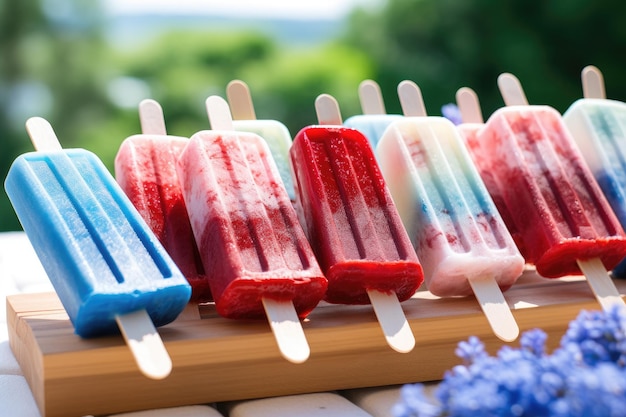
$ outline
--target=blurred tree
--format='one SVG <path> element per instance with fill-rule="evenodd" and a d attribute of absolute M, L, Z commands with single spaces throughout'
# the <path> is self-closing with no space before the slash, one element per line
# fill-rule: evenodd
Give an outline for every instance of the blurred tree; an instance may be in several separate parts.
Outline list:
<path fill-rule="evenodd" d="M 344 118 L 360 112 L 357 90 L 361 80 L 373 77 L 373 65 L 367 54 L 337 43 L 331 43 L 322 46 L 304 50 L 289 50 L 277 55 L 263 67 L 256 65 L 246 69 L 241 75 L 243 80 L 250 80 L 249 82 L 258 118 L 276 119 L 285 123 L 294 137 L 302 127 L 318 123 L 314 106 L 315 99 L 319 94 L 326 93 L 333 95 L 337 100 Z"/>
<path fill-rule="evenodd" d="M 357 112 L 357 86 L 362 79 L 372 75 L 370 61 L 365 54 L 344 46 L 332 44 L 302 49 L 281 48 L 272 40 L 261 34 L 253 32 L 184 32 L 178 31 L 165 34 L 140 51 L 129 51 L 120 64 L 126 74 L 141 80 L 149 85 L 155 99 L 162 102 L 170 133 L 187 137 L 200 129 L 209 128 L 204 105 L 205 99 L 212 94 L 225 95 L 225 87 L 232 79 L 241 79 L 249 84 L 258 118 L 277 119 L 286 124 L 293 134 L 306 125 L 316 122 L 314 107 L 315 97 L 322 93 L 331 93 L 344 105 L 346 113 Z"/>
<path fill-rule="evenodd" d="M 3 151 L 0 155 L 0 177 L 5 178 L 9 165 L 18 154 L 33 150 L 24 128 L 25 119 L 34 116 L 43 116 L 50 121 L 65 147 L 77 146 L 84 127 L 97 122 L 112 109 L 105 96 L 102 81 L 103 77 L 105 48 L 100 36 L 101 14 L 97 2 L 82 0 L 5 0 L 0 5 L 0 133 Z M 13 230 L 19 228 L 19 223 L 3 190 L 0 200 L 0 230 Z"/>
<path fill-rule="evenodd" d="M 163 104 L 169 134 L 188 137 L 198 130 L 210 128 L 203 101 L 211 94 L 225 95 L 225 87 L 230 80 L 240 78 L 250 85 L 258 117 L 282 120 L 294 134 L 305 125 L 316 123 L 314 100 L 319 93 L 331 93 L 339 100 L 345 116 L 358 112 L 357 86 L 361 80 L 372 76 L 372 64 L 365 54 L 337 44 L 292 49 L 258 33 L 249 32 L 181 30 L 167 32 L 149 42 L 121 50 L 112 50 L 101 36 L 103 25 L 97 7 L 80 0 L 55 0 L 29 1 L 10 0 L 0 8 L 0 18 L 11 24 L 1 27 L 8 34 L 0 39 L 0 52 L 6 65 L 0 74 L 0 100 L 2 120 L 0 131 L 4 139 L 1 166 L 4 177 L 11 161 L 20 153 L 32 150 L 23 123 L 29 116 L 40 115 L 51 121 L 64 147 L 79 146 L 94 151 L 112 171 L 115 153 L 123 139 L 139 132 L 137 105 L 141 99 L 151 97 Z M 0 201 L 0 230 L 18 230 L 19 225 L 4 192 Z"/>
<path fill-rule="evenodd" d="M 580 73 L 584 66 L 591 64 L 598 66 L 604 72 L 609 97 L 626 99 L 626 79 L 622 76 L 624 62 L 619 58 L 625 52 L 626 32 L 622 17 L 626 11 L 626 3 L 616 0 L 600 0 L 592 2 L 581 0 L 526 1 L 512 0 L 501 2 L 489 0 L 471 0 L 460 2 L 452 0 L 388 0 L 382 11 L 373 13 L 361 10 L 352 15 L 346 40 L 349 44 L 369 53 L 376 64 L 376 75 L 386 95 L 394 94 L 398 82 L 404 79 L 414 80 L 421 87 L 429 113 L 440 114 L 441 105 L 453 101 L 456 90 L 465 85 L 477 90 L 486 116 L 503 104 L 496 86 L 497 76 L 503 72 L 511 72 L 520 78 L 531 103 L 551 105 L 563 112 L 572 101 L 581 96 Z M 398 101 L 390 101 L 389 108 L 400 112 Z"/>

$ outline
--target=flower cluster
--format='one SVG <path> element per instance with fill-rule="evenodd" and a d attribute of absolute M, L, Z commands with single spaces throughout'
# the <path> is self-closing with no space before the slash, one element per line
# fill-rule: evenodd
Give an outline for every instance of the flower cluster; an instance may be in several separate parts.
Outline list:
<path fill-rule="evenodd" d="M 538 329 L 525 332 L 520 339 L 520 348 L 502 347 L 495 356 L 491 356 L 485 351 L 483 343 L 475 336 L 459 344 L 455 354 L 464 362 L 448 371 L 435 391 L 434 398 L 426 394 L 422 384 L 407 385 L 402 388 L 400 401 L 394 407 L 395 417 L 476 416 L 510 416 L 514 417 L 537 416 L 626 416 L 626 308 L 615 307 L 606 312 L 582 311 L 570 325 L 558 348 L 551 355 L 545 352 L 546 333 Z"/>

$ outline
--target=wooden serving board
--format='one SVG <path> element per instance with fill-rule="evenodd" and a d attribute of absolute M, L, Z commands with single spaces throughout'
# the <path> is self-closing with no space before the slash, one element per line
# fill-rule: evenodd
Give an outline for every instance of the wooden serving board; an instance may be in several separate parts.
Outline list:
<path fill-rule="evenodd" d="M 174 322 L 158 329 L 173 361 L 173 372 L 168 378 L 159 381 L 148 379 L 139 372 L 121 336 L 113 336 L 86 340 L 77 336 L 57 296 L 53 293 L 16 295 L 7 297 L 7 313 L 10 344 L 44 417 L 98 415 L 164 407 L 247 399 L 303 393 L 389 385 L 442 379 L 444 371 L 459 363 L 454 351 L 458 343 L 472 335 L 479 336 L 492 353 L 505 343 L 494 337 L 474 297 L 441 300 L 426 291 L 421 291 L 402 305 L 416 339 L 416 347 L 409 353 L 397 353 L 387 345 L 371 307 L 320 304 L 302 324 L 311 349 L 310 359 L 302 364 L 292 364 L 281 357 L 267 322 L 227 320 L 217 316 L 212 305 L 192 305 Z M 514 287 L 505 293 L 521 331 L 539 327 L 549 334 L 548 344 L 551 349 L 557 346 L 569 323 L 583 309 L 600 310 L 587 283 L 578 277 L 549 280 L 538 277 L 533 271 L 527 271 Z M 621 294 L 626 294 L 626 281 L 614 280 Z"/>

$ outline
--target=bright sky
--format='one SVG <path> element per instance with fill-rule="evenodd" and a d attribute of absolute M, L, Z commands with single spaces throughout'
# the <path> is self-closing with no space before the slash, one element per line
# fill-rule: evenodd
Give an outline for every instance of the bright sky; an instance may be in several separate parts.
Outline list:
<path fill-rule="evenodd" d="M 212 14 L 241 17 L 308 19 L 328 18 L 333 19 L 341 18 L 356 6 L 375 6 L 381 4 L 385 0 L 103 0 L 103 4 L 108 11 L 113 14 L 138 14 L 148 12 L 152 13 L 175 14 L 189 13 L 198 14 Z"/>

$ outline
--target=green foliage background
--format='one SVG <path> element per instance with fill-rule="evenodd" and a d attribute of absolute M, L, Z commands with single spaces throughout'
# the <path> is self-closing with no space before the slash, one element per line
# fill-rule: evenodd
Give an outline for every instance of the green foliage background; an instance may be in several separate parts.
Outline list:
<path fill-rule="evenodd" d="M 496 87 L 497 75 L 509 71 L 521 78 L 530 103 L 549 104 L 563 112 L 581 93 L 580 70 L 591 63 L 604 72 L 609 98 L 626 98 L 625 58 L 626 46 L 626 3 L 616 0 L 491 1 L 487 0 L 388 0 L 379 11 L 355 10 L 348 19 L 340 36 L 321 45 L 299 46 L 282 43 L 255 32 L 192 30 L 169 32 L 150 43 L 116 49 L 104 39 L 104 19 L 98 3 L 87 0 L 43 1 L 31 0 L 4 0 L 0 5 L 0 177 L 4 178 L 14 157 L 32 149 L 23 126 L 27 117 L 38 115 L 48 118 L 65 147 L 83 147 L 96 152 L 110 169 L 121 140 L 140 131 L 136 109 L 116 106 L 109 93 L 111 81 L 124 76 L 148 85 L 149 95 L 163 105 L 169 134 L 187 136 L 209 127 L 203 101 L 211 94 L 224 95 L 227 82 L 237 78 L 246 81 L 251 89 L 258 118 L 279 119 L 295 134 L 300 128 L 315 123 L 314 98 L 321 93 L 330 93 L 338 99 L 344 117 L 359 113 L 357 90 L 359 82 L 370 77 L 381 84 L 389 113 L 401 112 L 395 91 L 398 82 L 410 78 L 421 87 L 429 114 L 440 114 L 441 105 L 454 101 L 455 90 L 466 85 L 477 90 L 486 117 L 503 104 Z M 3 191 L 0 195 L 0 231 L 21 228 Z M 62 13 L 48 8 L 63 5 Z"/>

